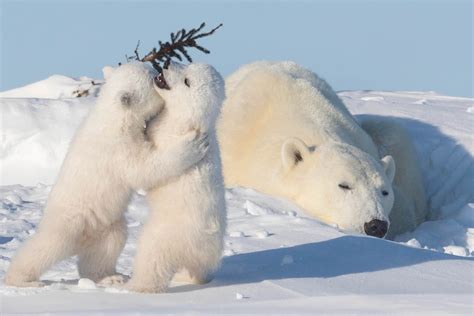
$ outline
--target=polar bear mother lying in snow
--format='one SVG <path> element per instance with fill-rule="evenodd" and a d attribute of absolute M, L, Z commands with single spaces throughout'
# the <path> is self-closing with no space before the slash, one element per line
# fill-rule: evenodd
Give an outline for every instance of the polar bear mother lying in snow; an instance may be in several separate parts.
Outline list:
<path fill-rule="evenodd" d="M 325 222 L 335 224 L 344 229 L 378 237 L 390 237 L 414 228 L 426 217 L 426 205 L 422 182 L 413 147 L 403 130 L 390 122 L 368 120 L 364 124 L 366 131 L 359 125 L 329 85 L 313 73 L 290 62 L 258 62 L 243 67 L 226 80 L 226 98 L 218 124 L 218 136 L 221 147 L 225 181 L 227 186 L 244 186 L 290 199 L 313 216 Z"/>

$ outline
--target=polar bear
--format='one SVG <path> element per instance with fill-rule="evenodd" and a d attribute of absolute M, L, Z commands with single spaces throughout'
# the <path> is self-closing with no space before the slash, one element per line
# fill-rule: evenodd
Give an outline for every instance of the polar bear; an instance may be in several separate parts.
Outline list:
<path fill-rule="evenodd" d="M 191 64 L 187 66 L 174 63 L 156 79 L 156 89 L 165 101 L 165 107 L 159 118 L 149 128 L 147 134 L 159 147 L 165 147 L 192 130 L 207 134 L 210 142 L 209 151 L 203 159 L 180 176 L 147 192 L 147 198 L 150 208 L 149 219 L 145 225 L 135 260 L 132 277 L 126 286 L 129 290 L 141 292 L 161 292 L 165 290 L 174 274 L 185 268 L 192 282 L 201 284 L 210 281 L 213 271 L 218 267 L 222 252 L 226 221 L 226 213 L 225 194 L 219 150 L 216 137 L 215 125 L 224 97 L 224 81 L 220 75 L 213 67 L 203 64 Z M 181 282 L 185 275 L 181 273 Z"/>
<path fill-rule="evenodd" d="M 393 157 L 396 163 L 396 172 L 393 186 L 395 197 L 395 203 L 390 214 L 390 229 L 387 238 L 392 239 L 397 235 L 414 229 L 421 223 L 426 220 L 428 207 L 422 179 L 421 170 L 418 160 L 415 148 L 406 131 L 401 125 L 392 119 L 369 116 L 362 116 L 359 121 L 362 127 L 372 138 L 379 152 L 379 156 L 390 155 Z"/>
<path fill-rule="evenodd" d="M 5 280 L 6 285 L 23 286 L 40 286 L 39 277 L 50 267 L 58 261 L 77 254 L 79 258 L 78 267 L 80 276 L 97 281 L 114 276 L 116 261 L 125 243 L 127 234 L 124 213 L 134 189 L 148 189 L 179 175 L 204 157 L 208 149 L 208 142 L 205 134 L 198 135 L 195 130 L 176 138 L 163 149 L 146 139 L 144 128 L 148 122 L 159 114 L 164 104 L 163 100 L 154 89 L 153 80 L 155 73 L 151 67 L 141 62 L 132 62 L 119 67 L 108 75 L 96 104 L 78 130 L 71 144 L 62 166 L 57 180 L 49 196 L 43 217 L 36 232 L 15 255 L 9 267 Z"/>
<path fill-rule="evenodd" d="M 379 149 L 370 136 L 361 127 L 328 84 L 313 73 L 292 62 L 257 62 L 243 67 L 226 79 L 226 98 L 217 125 L 218 137 L 221 148 L 225 183 L 229 186 L 244 186 L 290 199 L 313 216 L 325 222 L 337 225 L 344 230 L 380 237 L 386 236 L 392 218 L 392 226 L 398 232 L 413 228 L 412 223 L 399 224 L 401 217 L 391 213 L 397 191 L 397 182 L 395 161 L 391 155 L 379 156 Z M 420 192 L 424 189 L 420 180 L 414 184 Z"/>

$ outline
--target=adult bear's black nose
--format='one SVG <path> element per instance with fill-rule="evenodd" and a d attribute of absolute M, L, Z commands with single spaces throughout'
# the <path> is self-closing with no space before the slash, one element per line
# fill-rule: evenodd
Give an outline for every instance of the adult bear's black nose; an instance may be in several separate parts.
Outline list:
<path fill-rule="evenodd" d="M 383 238 L 386 234 L 388 229 L 388 225 L 387 221 L 378 220 L 378 218 L 364 224 L 364 230 L 366 234 L 372 236 L 380 238 Z"/>

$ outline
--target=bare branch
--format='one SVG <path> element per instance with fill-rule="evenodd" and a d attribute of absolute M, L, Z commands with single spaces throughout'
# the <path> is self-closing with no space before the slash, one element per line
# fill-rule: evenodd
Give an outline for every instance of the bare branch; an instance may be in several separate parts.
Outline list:
<path fill-rule="evenodd" d="M 172 59 L 175 58 L 182 61 L 184 57 L 187 61 L 192 62 L 192 59 L 188 53 L 186 48 L 194 48 L 206 54 L 210 54 L 209 50 L 197 44 L 197 39 L 212 35 L 213 33 L 223 25 L 222 23 L 207 33 L 198 33 L 205 27 L 205 23 L 202 23 L 198 28 L 194 28 L 189 31 L 182 29 L 174 33 L 174 32 L 170 34 L 170 41 L 164 42 L 159 41 L 159 49 L 154 48 L 142 58 L 139 57 L 138 50 L 140 42 L 139 40 L 134 52 L 136 56 L 132 57 L 127 57 L 127 60 L 134 58 L 135 59 L 144 62 L 151 62 L 154 68 L 160 72 L 168 67 Z M 161 65 L 163 62 L 163 68 Z"/>
<path fill-rule="evenodd" d="M 139 53 L 138 54 L 138 49 L 140 44 L 140 40 L 138 40 L 138 42 L 134 51 L 136 59 L 136 60 L 140 60 Z"/>

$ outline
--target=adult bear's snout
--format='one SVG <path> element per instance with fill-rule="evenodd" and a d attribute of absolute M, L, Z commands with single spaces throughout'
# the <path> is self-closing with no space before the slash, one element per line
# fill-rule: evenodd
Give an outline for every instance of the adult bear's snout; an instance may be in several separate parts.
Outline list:
<path fill-rule="evenodd" d="M 364 224 L 364 230 L 366 234 L 372 236 L 380 238 L 383 238 L 386 234 L 388 230 L 388 223 L 389 222 L 376 219 L 375 219 Z"/>

